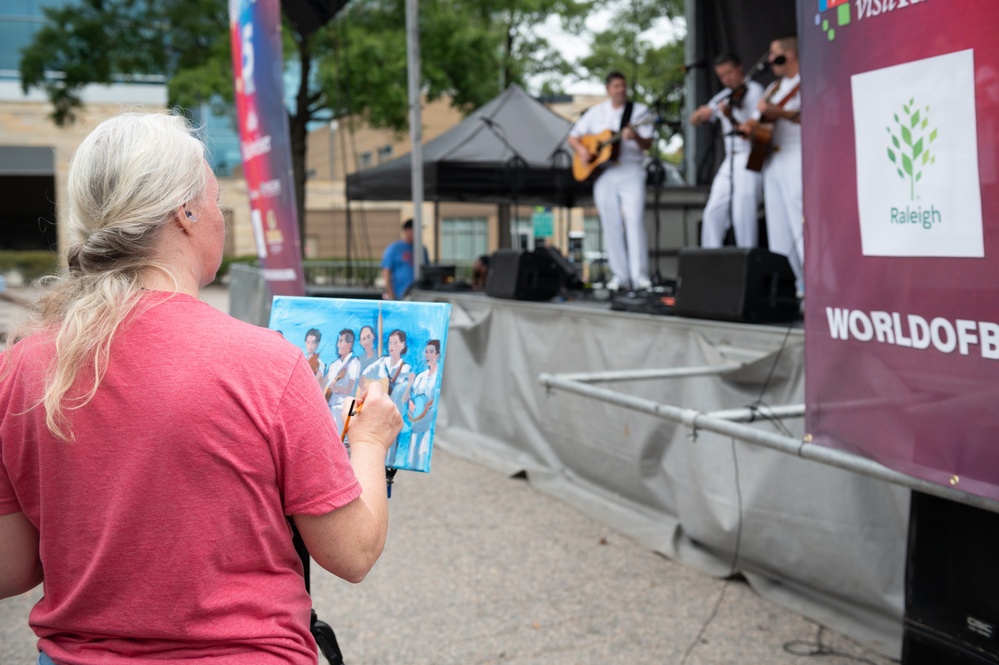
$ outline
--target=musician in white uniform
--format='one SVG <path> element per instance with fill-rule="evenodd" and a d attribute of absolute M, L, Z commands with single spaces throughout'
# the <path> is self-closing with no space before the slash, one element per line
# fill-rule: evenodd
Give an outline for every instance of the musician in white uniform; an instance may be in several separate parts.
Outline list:
<path fill-rule="evenodd" d="M 758 243 L 757 212 L 763 193 L 762 174 L 746 168 L 751 142 L 737 130 L 741 124 L 751 119 L 763 94 L 763 87 L 755 81 L 746 79 L 741 59 L 733 53 L 724 53 L 715 59 L 715 73 L 725 88 L 704 105 L 695 110 L 690 117 L 691 124 L 699 125 L 709 121 L 719 121 L 723 137 L 726 156 L 715 176 L 703 216 L 701 239 L 701 246 L 707 248 L 722 247 L 727 229 L 732 226 L 737 247 L 754 248 Z"/>
<path fill-rule="evenodd" d="M 804 293 L 804 230 L 802 188 L 801 115 L 800 80 L 797 39 L 793 35 L 775 40 L 770 45 L 768 60 L 777 80 L 769 86 L 757 106 L 756 117 L 743 127 L 751 132 L 753 123 L 763 120 L 775 123 L 771 151 L 764 164 L 763 174 L 768 240 L 770 250 L 787 256 L 796 277 L 796 284 L 799 294 Z"/>
<path fill-rule="evenodd" d="M 405 414 L 405 406 L 409 398 L 409 392 L 415 377 L 411 365 L 402 358 L 408 351 L 406 332 L 396 329 L 391 332 L 388 339 L 388 354 L 379 359 L 364 370 L 363 375 L 366 379 L 375 380 L 386 379 L 385 389 L 399 409 L 401 413 Z"/>
<path fill-rule="evenodd" d="M 391 448 L 388 455 L 389 466 L 395 466 L 397 462 L 405 460 L 410 440 L 410 423 L 406 413 L 415 374 L 411 365 L 403 359 L 408 350 L 407 335 L 403 330 L 395 329 L 388 336 L 388 355 L 384 356 L 366 368 L 362 375 L 367 381 L 383 381 L 385 390 L 403 417 L 403 425 L 398 436 L 396 445 Z"/>
<path fill-rule="evenodd" d="M 360 373 L 360 362 L 353 352 L 355 336 L 352 330 L 344 329 L 339 332 L 337 345 L 338 357 L 329 366 L 326 376 L 326 389 L 328 401 L 338 432 L 342 432 L 344 420 L 342 413 L 342 406 L 347 396 L 353 396 Z"/>
<path fill-rule="evenodd" d="M 408 418 L 412 423 L 412 437 L 409 448 L 406 452 L 412 466 L 421 467 L 428 462 L 430 453 L 429 446 L 429 433 L 432 427 L 435 410 L 436 391 L 438 380 L 438 365 L 440 358 L 440 340 L 429 340 L 425 347 L 425 358 L 428 368 L 417 376 L 413 385 L 407 412 Z"/>
<path fill-rule="evenodd" d="M 643 164 L 644 153 L 651 146 L 653 134 L 652 116 L 644 104 L 628 101 L 627 79 L 619 72 L 612 72 L 606 78 L 607 100 L 587 110 L 570 131 L 568 142 L 581 162 L 588 165 L 593 157 L 579 139 L 584 136 L 598 134 L 608 129 L 621 134 L 617 157 L 601 165 L 602 171 L 593 185 L 594 202 L 599 213 L 613 278 L 607 287 L 613 290 L 624 287 L 634 290 L 648 290 L 651 286 L 648 269 L 648 250 L 644 221 L 646 174 Z M 630 119 L 623 121 L 630 103 Z"/>
<path fill-rule="evenodd" d="M 310 367 L 317 379 L 322 384 L 325 376 L 327 365 L 319 357 L 318 350 L 321 339 L 321 333 L 317 328 L 312 328 L 307 331 L 305 338 L 305 355 Z"/>

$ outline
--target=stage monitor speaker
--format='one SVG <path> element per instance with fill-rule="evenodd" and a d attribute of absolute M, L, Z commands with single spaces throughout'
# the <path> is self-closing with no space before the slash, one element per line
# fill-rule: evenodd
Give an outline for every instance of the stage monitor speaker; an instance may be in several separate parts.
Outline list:
<path fill-rule="evenodd" d="M 486 287 L 487 294 L 493 297 L 522 300 L 539 301 L 548 300 L 557 295 L 562 285 L 562 277 L 559 267 L 547 252 L 529 252 L 511 249 L 499 249 L 491 255 Z"/>
<path fill-rule="evenodd" d="M 999 546 L 999 514 L 914 491 L 911 497 L 905 592 L 906 599 L 902 664 L 907 665 L 999 665 L 999 568 L 996 557 Z"/>
<path fill-rule="evenodd" d="M 282 0 L 281 4 L 287 17 L 295 29 L 303 36 L 308 36 L 331 20 L 346 4 L 347 0 Z"/>
<path fill-rule="evenodd" d="M 679 255 L 676 303 L 675 313 L 680 316 L 740 322 L 758 323 L 793 321 L 799 313 L 794 274 L 786 257 L 760 248 L 725 248 L 713 249 L 692 248 L 682 250 Z"/>
<path fill-rule="evenodd" d="M 534 253 L 539 255 L 543 258 L 549 259 L 556 268 L 562 280 L 562 285 L 568 288 L 577 288 L 582 286 L 578 268 L 572 263 L 555 248 L 547 245 L 535 249 Z"/>

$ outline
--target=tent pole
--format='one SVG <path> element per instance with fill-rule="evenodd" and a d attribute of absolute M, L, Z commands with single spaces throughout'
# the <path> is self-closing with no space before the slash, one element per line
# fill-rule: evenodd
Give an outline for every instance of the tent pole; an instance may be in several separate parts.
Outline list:
<path fill-rule="evenodd" d="M 506 202 L 497 205 L 498 218 L 499 222 L 498 235 L 498 248 L 512 248 L 511 227 L 511 208 L 510 203 Z"/>
<path fill-rule="evenodd" d="M 441 242 L 440 229 L 440 200 L 438 196 L 435 196 L 434 201 L 434 224 L 433 228 L 434 236 L 434 263 L 435 265 L 440 263 L 440 246 Z"/>
<path fill-rule="evenodd" d="M 695 62 L 701 47 L 700 41 L 703 37 L 703 32 L 700 24 L 701 16 L 695 0 L 688 0 L 684 3 L 686 24 L 688 28 L 688 35 L 685 41 L 685 62 Z M 698 157 L 700 145 L 698 129 L 685 122 L 684 127 L 684 149 L 685 171 L 686 180 L 688 185 L 696 185 L 698 176 Z M 685 77 L 685 101 L 684 116 L 688 118 L 697 106 L 699 89 L 697 83 L 696 78 L 688 73 Z"/>
<path fill-rule="evenodd" d="M 411 181 L 412 185 L 414 254 L 414 281 L 419 282 L 421 272 L 423 255 L 422 228 L 423 180 L 422 135 L 420 76 L 421 69 L 418 21 L 418 0 L 406 0 L 405 9 L 407 53 L 408 95 L 409 99 L 411 148 Z"/>

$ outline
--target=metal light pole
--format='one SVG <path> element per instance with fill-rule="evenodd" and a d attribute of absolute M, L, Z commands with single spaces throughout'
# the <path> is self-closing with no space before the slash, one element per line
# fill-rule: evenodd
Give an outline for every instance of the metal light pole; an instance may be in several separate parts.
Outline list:
<path fill-rule="evenodd" d="M 418 17 L 418 0 L 406 0 L 405 8 L 406 16 L 408 92 L 410 115 L 411 157 L 411 174 L 413 210 L 414 280 L 419 281 L 423 256 L 422 227 L 423 183 L 422 136 L 420 75 L 421 69 Z"/>

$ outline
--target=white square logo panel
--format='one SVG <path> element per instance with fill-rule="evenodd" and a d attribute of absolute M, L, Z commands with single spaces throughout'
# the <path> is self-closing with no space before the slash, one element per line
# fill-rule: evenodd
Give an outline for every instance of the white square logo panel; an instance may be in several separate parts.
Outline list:
<path fill-rule="evenodd" d="M 984 248 L 978 166 L 973 50 L 967 50 L 854 75 L 851 80 L 855 129 L 858 204 L 863 255 L 870 256 L 949 257 L 984 257 Z"/>

